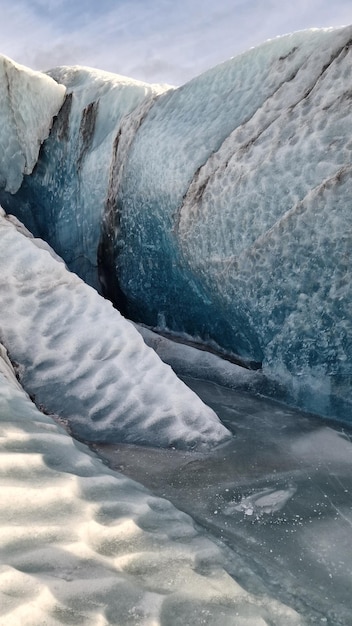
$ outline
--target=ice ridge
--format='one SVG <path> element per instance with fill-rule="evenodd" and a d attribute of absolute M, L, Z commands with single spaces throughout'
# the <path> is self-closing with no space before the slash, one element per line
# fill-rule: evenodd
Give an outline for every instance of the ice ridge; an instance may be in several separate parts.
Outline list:
<path fill-rule="evenodd" d="M 229 433 L 212 410 L 202 403 L 196 395 L 178 379 L 169 366 L 162 363 L 154 351 L 146 346 L 137 330 L 106 300 L 74 274 L 37 240 L 20 232 L 13 221 L 0 214 L 0 301 L 1 305 L 0 328 L 1 339 L 18 365 L 22 384 L 39 405 L 66 421 L 72 433 L 83 441 L 136 442 L 153 446 L 198 447 L 216 444 L 228 438 Z"/>

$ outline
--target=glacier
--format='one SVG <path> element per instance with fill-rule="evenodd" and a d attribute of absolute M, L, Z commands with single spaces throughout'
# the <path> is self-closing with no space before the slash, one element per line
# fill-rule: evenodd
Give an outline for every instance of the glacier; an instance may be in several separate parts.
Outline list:
<path fill-rule="evenodd" d="M 351 301 L 349 204 L 351 179 L 351 142 L 346 129 L 350 120 L 351 26 L 346 28 L 305 31 L 274 39 L 218 66 L 178 88 L 146 84 L 86 68 L 62 67 L 48 71 L 48 76 L 66 89 L 66 99 L 41 150 L 34 172 L 25 175 L 19 191 L 1 189 L 0 201 L 5 210 L 14 214 L 37 236 L 46 240 L 74 272 L 109 298 L 125 316 L 155 329 L 191 337 L 222 352 L 240 357 L 246 366 L 260 368 L 280 388 L 281 400 L 321 415 L 347 420 L 351 412 L 352 332 L 349 310 Z"/>
<path fill-rule="evenodd" d="M 279 626 L 348 626 L 351 612 L 351 397 L 352 366 L 351 279 L 351 140 L 349 136 L 352 31 L 350 27 L 305 31 L 272 40 L 202 74 L 181 87 L 151 84 L 89 68 L 63 66 L 42 74 L 0 56 L 0 204 L 0 518 L 0 626 L 77 623 L 105 626 L 109 624 Z"/>

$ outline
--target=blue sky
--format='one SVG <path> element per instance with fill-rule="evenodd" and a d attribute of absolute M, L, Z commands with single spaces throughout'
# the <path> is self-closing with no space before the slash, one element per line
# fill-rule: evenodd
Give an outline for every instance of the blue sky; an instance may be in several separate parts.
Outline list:
<path fill-rule="evenodd" d="M 22 63 L 38 70 L 64 64 L 83 64 L 123 74 L 151 82 L 165 82 L 181 84 L 206 69 L 272 37 L 305 28 L 335 26 L 352 23 L 352 0 L 211 0 L 85 0 L 0 0 L 0 30 L 1 52 Z"/>

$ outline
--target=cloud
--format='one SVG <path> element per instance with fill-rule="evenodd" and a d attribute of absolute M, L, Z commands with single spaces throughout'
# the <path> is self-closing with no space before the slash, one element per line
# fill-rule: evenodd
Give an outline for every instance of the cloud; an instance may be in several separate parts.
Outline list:
<path fill-rule="evenodd" d="M 224 0 L 180 0 L 176 3 L 172 0 L 118 0 L 113 3 L 109 0 L 76 0 L 33 0 L 33 2 L 2 0 L 0 28 L 1 51 L 14 59 L 37 69 L 47 68 L 62 64 L 79 64 L 88 65 L 132 76 L 153 82 L 167 82 L 179 84 L 210 67 L 269 38 L 303 28 L 345 24 L 352 22 L 352 10 L 350 0 L 336 0 L 335 4 L 327 0 L 297 0 L 293 3 L 282 0 Z"/>

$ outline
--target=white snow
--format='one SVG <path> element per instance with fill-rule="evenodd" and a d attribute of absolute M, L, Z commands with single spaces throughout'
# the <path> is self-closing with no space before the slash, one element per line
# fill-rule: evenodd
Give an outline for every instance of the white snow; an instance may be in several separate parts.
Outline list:
<path fill-rule="evenodd" d="M 36 402 L 69 421 L 72 432 L 84 440 L 129 441 L 158 445 L 188 446 L 219 443 L 230 435 L 211 410 L 177 378 L 169 366 L 163 364 L 153 350 L 146 346 L 138 332 L 105 300 L 68 270 L 46 250 L 35 245 L 35 241 L 17 230 L 13 222 L 0 214 L 0 300 L 1 306 L 0 335 L 11 356 L 21 367 L 21 379 L 26 390 L 35 396 Z"/>
<path fill-rule="evenodd" d="M 16 63 L 5 56 L 0 55 L 0 101 L 1 119 L 0 142 L 0 186 L 14 194 L 22 184 L 23 174 L 30 174 L 36 164 L 41 144 L 47 137 L 51 128 L 53 119 L 60 109 L 64 100 L 66 88 L 40 72 L 36 72 Z"/>

